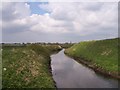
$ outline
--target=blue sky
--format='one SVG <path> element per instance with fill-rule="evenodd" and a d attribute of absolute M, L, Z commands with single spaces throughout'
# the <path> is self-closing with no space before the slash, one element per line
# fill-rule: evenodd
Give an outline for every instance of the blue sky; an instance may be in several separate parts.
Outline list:
<path fill-rule="evenodd" d="M 60 3 L 50 2 L 31 2 L 27 3 L 21 2 L 6 2 L 8 3 L 3 3 L 2 8 L 1 10 L 3 15 L 2 20 L 0 20 L 0 26 L 2 26 L 2 32 L 3 42 L 71 42 L 78 42 L 88 40 L 97 40 L 101 39 L 114 38 L 118 37 L 118 22 L 117 24 L 118 17 L 117 15 L 118 3 L 102 2 L 77 2 L 79 3 L 71 2 L 72 3 L 64 2 Z"/>
<path fill-rule="evenodd" d="M 44 5 L 42 4 L 48 4 L 48 2 L 28 2 L 28 5 L 30 5 L 31 12 L 31 16 L 33 14 L 42 14 L 40 15 L 47 13 L 49 13 L 38 6 L 42 5 L 40 4 Z"/>

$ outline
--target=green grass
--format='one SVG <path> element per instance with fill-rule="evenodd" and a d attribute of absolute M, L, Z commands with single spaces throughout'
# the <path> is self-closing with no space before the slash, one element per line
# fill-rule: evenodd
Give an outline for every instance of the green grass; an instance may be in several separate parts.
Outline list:
<path fill-rule="evenodd" d="M 106 71 L 114 73 L 118 73 L 118 39 L 109 39 L 107 40 L 91 41 L 81 42 L 77 44 L 76 44 L 70 48 L 65 51 L 65 53 L 73 57 L 81 58 L 82 59 L 90 62 L 97 65 L 97 66 L 102 68 Z"/>
<path fill-rule="evenodd" d="M 3 82 L 2 80 L 3 88 L 55 88 L 55 86 L 50 70 L 50 54 L 51 54 L 56 51 L 60 50 L 60 48 L 56 45 L 49 45 L 45 46 L 37 45 L 28 45 L 30 46 L 16 47 L 3 47 L 2 58 L 3 71 L 2 76 Z"/>
<path fill-rule="evenodd" d="M 2 45 L 0 45 L 0 90 L 2 87 Z"/>

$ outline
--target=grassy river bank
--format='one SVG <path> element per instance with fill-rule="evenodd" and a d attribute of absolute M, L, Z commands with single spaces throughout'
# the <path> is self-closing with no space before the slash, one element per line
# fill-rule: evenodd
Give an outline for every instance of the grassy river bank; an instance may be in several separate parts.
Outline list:
<path fill-rule="evenodd" d="M 68 56 L 72 57 L 79 62 L 84 64 L 89 67 L 95 70 L 95 71 L 103 74 L 106 75 L 116 78 L 120 79 L 118 66 L 119 66 L 118 63 L 118 47 L 119 45 L 118 40 L 116 37 L 115 39 L 101 40 L 93 41 L 89 41 L 81 42 L 77 44 L 76 44 L 69 48 L 65 50 L 65 52 Z"/>
<path fill-rule="evenodd" d="M 55 84 L 52 77 L 50 65 L 50 55 L 55 52 L 60 50 L 61 48 L 57 45 L 28 45 L 26 46 L 3 46 L 2 57 L 2 68 L 3 66 L 2 75 L 2 84 L 3 88 L 55 88 Z"/>

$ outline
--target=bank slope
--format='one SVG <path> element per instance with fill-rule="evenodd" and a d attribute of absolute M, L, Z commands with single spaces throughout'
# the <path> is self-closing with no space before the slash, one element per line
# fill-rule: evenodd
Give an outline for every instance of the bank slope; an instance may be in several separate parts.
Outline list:
<path fill-rule="evenodd" d="M 3 65 L 2 63 L 3 67 L 2 80 L 3 78 L 2 84 L 3 88 L 55 88 L 55 86 L 50 70 L 50 54 L 52 54 L 54 52 L 59 50 L 60 48 L 56 45 L 49 45 L 45 46 L 37 45 L 30 45 L 28 46 L 19 46 L 15 47 L 11 46 L 3 47 L 2 59 Z"/>
<path fill-rule="evenodd" d="M 94 70 L 104 74 L 107 75 L 117 78 L 120 78 L 120 76 L 118 76 L 118 40 L 116 37 L 115 39 L 101 40 L 95 41 L 91 41 L 81 42 L 72 46 L 72 47 L 66 50 L 65 51 L 66 54 L 76 59 L 77 61 L 82 63 L 88 66 L 89 67 L 93 68 Z"/>

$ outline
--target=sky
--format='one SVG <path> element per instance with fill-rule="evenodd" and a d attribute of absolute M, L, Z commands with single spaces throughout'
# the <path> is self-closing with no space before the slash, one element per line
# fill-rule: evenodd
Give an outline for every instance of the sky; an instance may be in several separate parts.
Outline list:
<path fill-rule="evenodd" d="M 0 10 L 2 13 L 2 19 L 0 19 L 0 27 L 2 27 L 2 42 L 77 42 L 89 40 L 94 40 L 105 39 L 114 38 L 118 37 L 118 3 L 116 2 L 3 2 L 1 8 L 0 6 Z"/>

